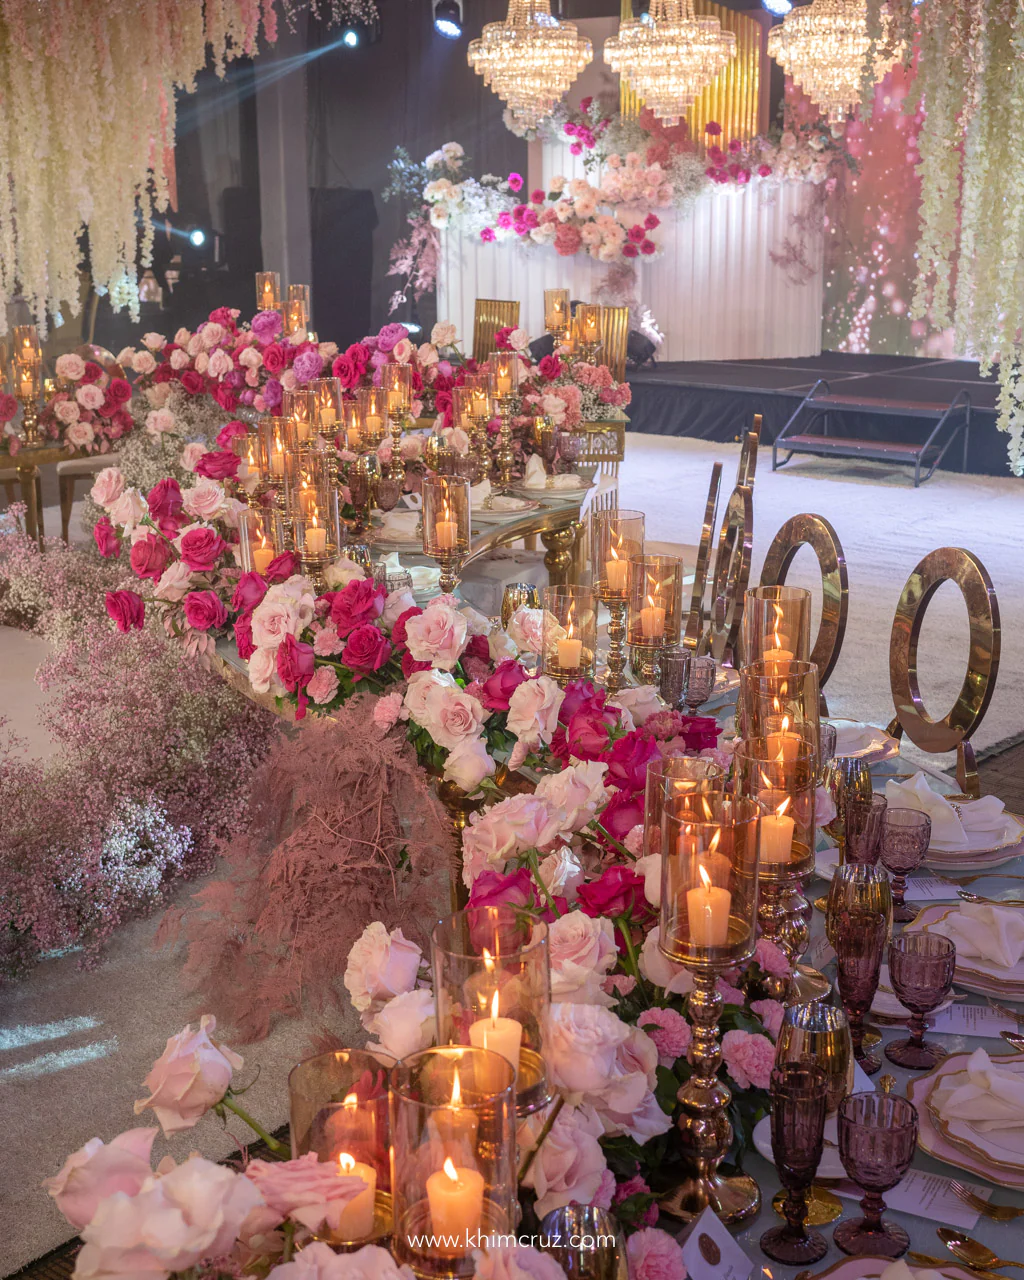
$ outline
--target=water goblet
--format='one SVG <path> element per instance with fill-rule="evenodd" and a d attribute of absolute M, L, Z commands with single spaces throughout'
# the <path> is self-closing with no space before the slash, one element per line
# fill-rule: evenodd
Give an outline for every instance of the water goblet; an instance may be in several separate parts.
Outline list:
<path fill-rule="evenodd" d="M 842 912 L 836 928 L 834 945 L 836 951 L 839 994 L 849 1019 L 855 1058 L 867 1075 L 872 1075 L 880 1069 L 881 1061 L 877 1055 L 866 1051 L 864 1044 L 864 1019 L 877 991 L 880 967 L 888 932 L 888 923 L 884 912 L 862 908 L 854 908 Z"/>
<path fill-rule="evenodd" d="M 892 896 L 888 876 L 882 868 L 863 864 L 846 864 L 836 869 L 829 887 L 825 912 L 825 929 L 828 940 L 835 947 L 838 922 L 843 911 L 858 908 L 882 911 L 889 923 L 888 931 L 891 935 L 892 907 Z"/>
<path fill-rule="evenodd" d="M 837 734 L 836 726 L 828 721 L 822 720 L 819 725 L 819 758 L 820 766 L 823 773 L 825 764 L 834 758 L 836 754 Z"/>
<path fill-rule="evenodd" d="M 691 715 L 695 715 L 701 705 L 709 699 L 714 689 L 717 668 L 715 659 L 709 655 L 692 655 L 685 697 L 688 711 Z"/>
<path fill-rule="evenodd" d="M 924 1042 L 925 1015 L 940 1005 L 950 992 L 954 977 L 956 949 L 952 940 L 940 935 L 921 932 L 904 933 L 889 944 L 889 975 L 895 995 L 912 1013 L 909 1023 L 910 1038 L 891 1042 L 885 1048 L 885 1056 L 895 1064 L 913 1070 L 931 1069 L 948 1055 L 940 1045 Z"/>
<path fill-rule="evenodd" d="M 931 818 L 919 810 L 892 806 L 885 811 L 882 824 L 880 859 L 884 867 L 892 874 L 893 918 L 898 923 L 908 923 L 916 918 L 916 911 L 905 904 L 906 876 L 922 863 L 930 843 L 931 833 Z"/>
<path fill-rule="evenodd" d="M 900 1258 L 910 1245 L 907 1232 L 898 1224 L 881 1221 L 885 1205 L 883 1194 L 898 1185 L 908 1168 L 915 1152 L 918 1134 L 918 1116 L 916 1108 L 904 1097 L 870 1092 L 849 1095 L 840 1106 L 838 1127 L 839 1155 L 847 1174 L 866 1194 L 860 1202 L 864 1217 L 842 1222 L 835 1230 L 833 1238 L 837 1247 L 847 1254 Z"/>
<path fill-rule="evenodd" d="M 454 465 L 454 474 L 462 478 L 468 479 L 471 485 L 475 485 L 483 479 L 483 466 L 479 458 L 474 453 L 460 455 L 455 458 Z"/>
<path fill-rule="evenodd" d="M 383 512 L 391 511 L 397 505 L 402 493 L 402 481 L 394 477 L 380 477 L 377 481 L 375 489 L 375 504 Z"/>
<path fill-rule="evenodd" d="M 578 461 L 582 452 L 583 442 L 579 436 L 563 432 L 560 435 L 557 447 L 562 470 L 570 472 Z"/>
<path fill-rule="evenodd" d="M 869 764 L 861 758 L 836 756 L 823 765 L 823 783 L 834 804 L 836 815 L 825 827 L 826 832 L 835 839 L 840 851 L 840 862 L 845 861 L 844 852 L 845 840 L 844 816 L 847 799 L 855 796 L 866 797 L 872 795 L 872 783 Z"/>
<path fill-rule="evenodd" d="M 867 797 L 855 796 L 846 799 L 844 818 L 846 861 L 855 864 L 875 865 L 878 861 L 883 818 L 887 808 L 887 800 L 883 794 L 874 793 Z"/>
<path fill-rule="evenodd" d="M 798 1265 L 818 1262 L 827 1252 L 827 1242 L 819 1232 L 807 1229 L 807 1193 L 821 1159 L 827 1106 L 826 1073 L 821 1067 L 811 1064 L 788 1062 L 774 1068 L 771 1075 L 771 1138 L 773 1157 L 786 1196 L 783 1209 L 786 1222 L 762 1234 L 759 1241 L 762 1251 L 771 1259 L 785 1265 Z"/>
<path fill-rule="evenodd" d="M 672 710 L 681 710 L 691 661 L 691 652 L 682 646 L 665 649 L 660 656 L 660 668 L 659 691 L 662 698 Z"/>

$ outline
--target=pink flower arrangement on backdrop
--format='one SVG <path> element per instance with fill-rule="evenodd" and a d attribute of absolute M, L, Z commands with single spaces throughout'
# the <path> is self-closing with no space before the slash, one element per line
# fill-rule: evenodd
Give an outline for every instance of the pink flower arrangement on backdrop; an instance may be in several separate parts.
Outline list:
<path fill-rule="evenodd" d="M 89 453 L 105 453 L 133 430 L 134 422 L 130 409 L 133 389 L 117 363 L 106 370 L 94 360 L 87 360 L 75 353 L 67 353 L 57 358 L 55 366 L 59 389 L 46 403 L 40 415 L 40 425 L 45 434 L 69 447 Z M 8 437 L 11 453 L 16 452 L 17 437 Z"/>

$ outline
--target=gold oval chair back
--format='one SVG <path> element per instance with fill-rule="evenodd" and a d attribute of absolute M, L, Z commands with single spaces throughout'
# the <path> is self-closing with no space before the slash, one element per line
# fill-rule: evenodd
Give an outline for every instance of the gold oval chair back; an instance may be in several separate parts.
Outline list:
<path fill-rule="evenodd" d="M 820 568 L 822 601 L 819 628 L 809 657 L 819 668 L 819 687 L 823 688 L 838 660 L 846 629 L 848 609 L 848 574 L 844 551 L 833 526 L 824 517 L 808 513 L 791 517 L 776 533 L 765 557 L 760 580 L 761 586 L 780 586 L 784 584 L 793 560 L 802 546 L 809 546 L 816 556 Z M 828 713 L 822 696 L 823 712 Z"/>
<path fill-rule="evenodd" d="M 916 746 L 930 753 L 957 751 L 957 780 L 963 793 L 977 798 L 981 792 L 970 737 L 984 718 L 996 686 L 1001 642 L 999 607 L 993 584 L 983 564 L 973 553 L 959 548 L 939 548 L 923 558 L 909 576 L 897 607 L 891 634 L 889 661 L 890 681 L 896 715 L 888 731 L 899 739 L 905 733 Z M 941 719 L 932 718 L 923 704 L 918 677 L 918 645 L 927 607 L 940 584 L 952 580 L 963 594 L 968 613 L 970 642 L 968 669 L 953 708 Z"/>
<path fill-rule="evenodd" d="M 739 645 L 745 597 L 750 574 L 753 528 L 752 491 L 748 485 L 736 486 L 730 496 L 720 530 L 712 584 L 712 598 L 709 635 L 710 650 L 719 665 L 735 665 Z"/>
<path fill-rule="evenodd" d="M 508 327 L 517 327 L 519 323 L 520 303 L 516 300 L 501 300 L 476 298 L 475 302 L 473 344 L 473 357 L 478 363 L 486 360 L 495 350 L 494 340 L 497 330 Z"/>
<path fill-rule="evenodd" d="M 711 546 L 717 519 L 717 513 L 721 482 L 722 464 L 716 461 L 713 466 L 695 567 L 690 609 L 683 640 L 684 646 L 694 652 L 706 652 L 705 619 L 705 601 L 708 571 L 710 564 Z"/>

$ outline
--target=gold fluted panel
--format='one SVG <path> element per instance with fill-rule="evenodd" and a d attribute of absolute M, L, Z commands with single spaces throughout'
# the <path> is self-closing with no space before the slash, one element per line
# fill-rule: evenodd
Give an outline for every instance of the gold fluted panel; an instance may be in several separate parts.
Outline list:
<path fill-rule="evenodd" d="M 700 94 L 686 115 L 691 135 L 699 145 L 705 142 L 704 128 L 708 122 L 715 121 L 722 126 L 721 144 L 733 138 L 748 142 L 758 133 L 762 29 L 756 20 L 706 0 L 693 0 L 697 16 L 712 16 L 718 19 L 724 29 L 735 32 L 737 43 L 737 55 L 728 62 L 714 82 Z"/>

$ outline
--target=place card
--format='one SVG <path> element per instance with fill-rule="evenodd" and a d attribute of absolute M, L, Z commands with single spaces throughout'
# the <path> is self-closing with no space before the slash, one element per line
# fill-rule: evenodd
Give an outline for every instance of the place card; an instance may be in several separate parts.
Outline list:
<path fill-rule="evenodd" d="M 687 1273 L 693 1280 L 748 1280 L 754 1264 L 709 1206 L 690 1226 L 680 1240 Z"/>
<path fill-rule="evenodd" d="M 905 894 L 905 901 L 911 902 L 957 901 L 959 886 L 955 884 L 947 884 L 932 878 L 908 879 Z"/>
<path fill-rule="evenodd" d="M 1021 1033 L 1021 1027 L 1017 1021 L 988 1006 L 955 1003 L 948 1008 L 929 1018 L 930 1030 L 937 1033 L 959 1035 L 971 1037 L 999 1039 L 1003 1030 Z"/>
<path fill-rule="evenodd" d="M 854 1076 L 852 1092 L 856 1093 L 865 1092 L 872 1092 L 876 1090 L 876 1085 L 856 1060 L 854 1062 Z"/>
<path fill-rule="evenodd" d="M 804 957 L 807 963 L 819 970 L 835 959 L 835 952 L 824 933 L 810 945 Z"/>
<path fill-rule="evenodd" d="M 896 1187 L 886 1192 L 884 1197 L 887 1209 L 904 1212 L 964 1230 L 973 1229 L 981 1214 L 961 1201 L 950 1188 L 950 1179 L 939 1175 L 911 1169 Z M 831 1188 L 839 1197 L 860 1200 L 864 1192 L 852 1182 L 843 1181 Z M 993 1189 L 991 1185 L 974 1184 L 961 1177 L 962 1184 L 983 1199 L 990 1200 Z"/>

